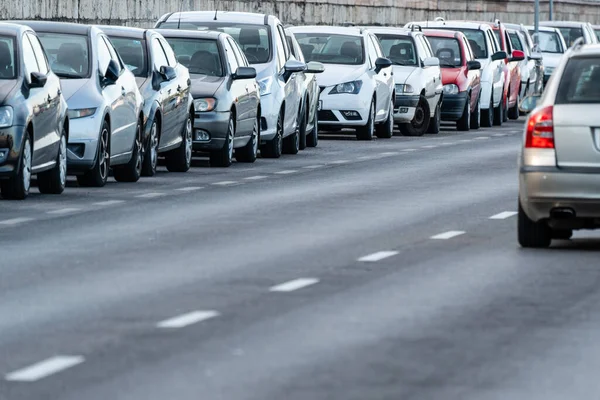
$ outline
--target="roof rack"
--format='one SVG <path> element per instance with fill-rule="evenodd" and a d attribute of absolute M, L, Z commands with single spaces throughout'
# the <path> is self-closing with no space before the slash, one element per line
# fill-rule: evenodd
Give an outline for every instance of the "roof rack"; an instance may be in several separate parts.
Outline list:
<path fill-rule="evenodd" d="M 436 22 L 445 22 L 445 19 L 442 17 L 437 17 L 433 20 Z"/>
<path fill-rule="evenodd" d="M 423 31 L 421 26 L 417 24 L 411 24 L 410 28 L 412 32 L 417 31 L 417 30 L 421 32 Z"/>

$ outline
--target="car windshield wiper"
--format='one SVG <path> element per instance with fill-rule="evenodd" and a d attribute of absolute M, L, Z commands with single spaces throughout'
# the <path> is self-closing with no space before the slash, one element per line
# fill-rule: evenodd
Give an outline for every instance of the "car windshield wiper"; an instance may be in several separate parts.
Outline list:
<path fill-rule="evenodd" d="M 56 74 L 59 78 L 72 79 L 78 79 L 82 78 L 82 76 L 77 74 L 72 73 L 56 72 L 55 71 L 55 76 Z"/>

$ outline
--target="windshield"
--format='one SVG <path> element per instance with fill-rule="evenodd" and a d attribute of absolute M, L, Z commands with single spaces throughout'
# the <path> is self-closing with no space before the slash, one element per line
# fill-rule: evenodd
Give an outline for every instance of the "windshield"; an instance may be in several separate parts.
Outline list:
<path fill-rule="evenodd" d="M 178 62 L 188 68 L 191 75 L 223 76 L 224 74 L 218 44 L 216 40 L 206 39 L 174 38 L 166 38 L 176 55 Z"/>
<path fill-rule="evenodd" d="M 89 48 L 87 36 L 72 34 L 49 33 L 37 32 L 44 48 L 51 68 L 58 77 L 69 79 L 86 78 L 90 78 Z"/>
<path fill-rule="evenodd" d="M 560 36 L 555 32 L 539 31 L 538 36 L 539 47 L 540 51 L 547 53 L 563 53 L 564 51 L 560 40 Z M 529 31 L 533 34 L 534 34 L 534 31 Z"/>
<path fill-rule="evenodd" d="M 576 57 L 569 60 L 561 79 L 556 98 L 556 104 L 596 104 L 600 103 L 600 58 L 596 57 Z"/>
<path fill-rule="evenodd" d="M 417 61 L 415 46 L 413 40 L 407 36 L 399 36 L 380 34 L 375 34 L 379 39 L 383 49 L 384 54 L 396 65 L 409 66 L 418 66 L 418 59 Z"/>
<path fill-rule="evenodd" d="M 578 38 L 583 37 L 583 29 L 579 28 L 560 27 L 559 29 L 561 32 L 565 41 L 566 42 L 568 47 L 571 47 Z"/>
<path fill-rule="evenodd" d="M 474 55 L 478 59 L 484 59 L 488 57 L 487 44 L 484 32 L 480 30 L 474 29 L 466 29 L 454 27 L 437 27 L 432 29 L 443 29 L 448 30 L 459 31 L 463 33 L 466 37 L 470 45 Z"/>
<path fill-rule="evenodd" d="M 110 36 L 111 41 L 117 50 L 126 66 L 136 77 L 147 77 L 148 73 L 146 44 L 145 40 Z"/>
<path fill-rule="evenodd" d="M 217 21 L 213 22 L 203 21 L 197 22 L 183 22 L 180 24 L 177 22 L 166 22 L 160 25 L 160 29 L 210 30 L 224 32 L 232 36 L 243 51 L 250 64 L 260 64 L 270 62 L 272 53 L 271 46 L 270 29 L 268 25 L 237 24 L 227 23 Z"/>
<path fill-rule="evenodd" d="M 314 33 L 295 33 L 296 38 L 300 45 L 307 61 L 318 61 L 327 64 L 358 65 L 364 64 L 364 47 L 362 38 L 358 36 L 331 34 Z"/>
<path fill-rule="evenodd" d="M 428 36 L 427 39 L 429 40 L 435 56 L 440 60 L 440 67 L 445 68 L 453 68 L 460 67 L 463 63 L 459 41 L 453 38 L 435 37 Z"/>
<path fill-rule="evenodd" d="M 4 36 L 0 36 L 0 79 L 16 79 L 15 56 L 14 47 L 14 40 L 12 37 Z"/>

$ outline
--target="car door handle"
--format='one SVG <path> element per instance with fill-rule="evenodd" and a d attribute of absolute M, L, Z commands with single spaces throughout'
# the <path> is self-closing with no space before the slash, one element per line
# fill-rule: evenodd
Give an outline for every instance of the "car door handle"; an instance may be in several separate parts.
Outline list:
<path fill-rule="evenodd" d="M 57 95 L 58 96 L 60 96 L 62 93 L 63 92 L 59 89 L 58 88 Z"/>

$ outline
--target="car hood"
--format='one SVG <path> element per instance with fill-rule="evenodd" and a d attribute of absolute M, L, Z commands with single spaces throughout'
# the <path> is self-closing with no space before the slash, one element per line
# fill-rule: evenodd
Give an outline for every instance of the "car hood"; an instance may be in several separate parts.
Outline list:
<path fill-rule="evenodd" d="M 399 84 L 403 84 L 407 82 L 410 77 L 410 76 L 414 74 L 418 67 L 412 66 L 402 66 L 394 65 L 393 68 L 394 79 L 395 83 Z"/>
<path fill-rule="evenodd" d="M 214 95 L 225 79 L 224 77 L 211 76 L 205 75 L 194 74 L 190 74 L 191 82 L 191 93 L 193 98 L 206 97 L 210 97 Z"/>
<path fill-rule="evenodd" d="M 325 70 L 323 73 L 317 74 L 317 81 L 320 86 L 332 86 L 341 83 L 350 82 L 356 80 L 364 74 L 367 69 L 367 65 L 349 65 L 329 64 L 325 64 Z"/>
<path fill-rule="evenodd" d="M 543 61 L 544 67 L 556 68 L 563 56 L 563 54 L 561 53 L 543 53 Z"/>
<path fill-rule="evenodd" d="M 441 69 L 442 73 L 442 82 L 444 85 L 449 84 L 455 83 L 458 77 L 462 70 L 461 68 L 443 68 Z"/>
<path fill-rule="evenodd" d="M 67 79 L 63 78 L 60 79 L 62 91 L 64 97 L 66 101 L 67 101 L 87 83 L 89 82 L 89 79 Z"/>
<path fill-rule="evenodd" d="M 9 94 L 10 94 L 17 84 L 19 80 L 17 79 L 13 79 L 15 80 L 0 80 L 0 104 L 3 104 Z"/>

